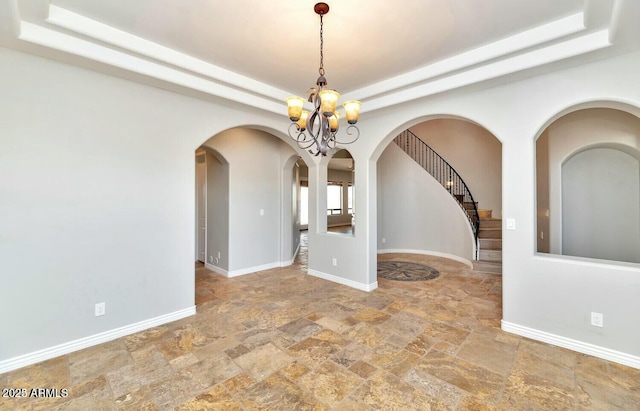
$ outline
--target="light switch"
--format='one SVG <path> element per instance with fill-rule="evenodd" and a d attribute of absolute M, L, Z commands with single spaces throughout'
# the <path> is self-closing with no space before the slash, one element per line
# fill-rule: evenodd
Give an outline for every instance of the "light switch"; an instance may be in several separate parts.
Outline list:
<path fill-rule="evenodd" d="M 510 230 L 514 230 L 516 229 L 515 224 L 515 219 L 511 218 L 507 218 L 506 223 L 507 221 L 507 229 Z"/>
<path fill-rule="evenodd" d="M 264 216 L 265 212 L 264 209 L 260 209 L 259 212 L 260 216 Z"/>

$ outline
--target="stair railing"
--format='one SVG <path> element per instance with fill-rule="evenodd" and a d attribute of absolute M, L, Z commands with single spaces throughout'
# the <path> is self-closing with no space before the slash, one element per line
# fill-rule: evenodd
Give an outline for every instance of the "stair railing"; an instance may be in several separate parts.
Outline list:
<path fill-rule="evenodd" d="M 479 250 L 478 243 L 478 234 L 480 222 L 477 205 L 468 187 L 461 177 L 452 166 L 435 151 L 417 136 L 409 130 L 405 130 L 394 138 L 394 142 L 442 185 L 458 203 L 467 216 L 473 232 L 477 251 Z"/>

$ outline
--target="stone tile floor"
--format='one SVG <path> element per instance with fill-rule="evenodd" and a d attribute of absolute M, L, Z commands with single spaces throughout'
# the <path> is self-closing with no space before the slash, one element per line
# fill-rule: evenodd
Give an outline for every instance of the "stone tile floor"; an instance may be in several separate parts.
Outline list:
<path fill-rule="evenodd" d="M 402 260 L 427 264 L 441 271 L 440 278 L 425 282 L 397 282 L 380 279 L 378 290 L 368 293 L 306 275 L 307 256 L 303 251 L 294 266 L 227 279 L 196 265 L 197 315 L 25 368 L 0 375 L 0 387 L 67 387 L 70 396 L 59 399 L 0 399 L 0 410 L 448 410 L 640 410 L 640 371 L 499 331 L 501 308 L 501 277 L 472 271 L 460 263 L 440 258 L 403 254 L 380 254 L 379 260 Z"/>

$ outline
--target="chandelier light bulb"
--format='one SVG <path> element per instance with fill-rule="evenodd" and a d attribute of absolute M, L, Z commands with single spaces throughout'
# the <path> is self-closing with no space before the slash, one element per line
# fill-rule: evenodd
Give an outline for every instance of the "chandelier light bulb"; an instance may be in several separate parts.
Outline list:
<path fill-rule="evenodd" d="M 293 96 L 286 99 L 288 106 L 288 114 L 291 121 L 295 122 L 299 120 L 301 115 L 304 102 L 304 98 Z"/>
<path fill-rule="evenodd" d="M 329 118 L 330 130 L 333 134 L 334 133 L 338 130 L 340 113 L 338 112 L 334 112 L 334 114 L 330 117 Z"/>
<path fill-rule="evenodd" d="M 334 90 L 327 89 L 320 91 L 319 95 L 321 102 L 321 110 L 324 115 L 328 118 L 332 116 L 336 109 L 337 103 L 340 96 L 338 92 Z"/>
<path fill-rule="evenodd" d="M 358 121 L 361 104 L 361 101 L 353 100 L 346 102 L 342 105 L 345 109 L 346 118 L 349 124 L 354 124 Z"/>
<path fill-rule="evenodd" d="M 305 131 L 306 127 L 307 120 L 309 115 L 309 111 L 307 110 L 302 110 L 301 115 L 299 119 L 296 123 L 300 129 L 300 131 Z"/>

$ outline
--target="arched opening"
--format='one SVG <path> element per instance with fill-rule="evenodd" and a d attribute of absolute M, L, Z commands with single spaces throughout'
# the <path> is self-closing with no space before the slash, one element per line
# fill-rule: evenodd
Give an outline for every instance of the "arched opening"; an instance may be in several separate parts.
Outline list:
<path fill-rule="evenodd" d="M 640 119 L 634 115 L 616 108 L 605 108 L 607 104 L 597 108 L 578 108 L 557 118 L 541 133 L 536 142 L 537 237 L 536 252 L 576 257 L 625 262 L 640 262 L 640 168 L 638 147 L 640 147 Z"/>
<path fill-rule="evenodd" d="M 340 149 L 331 156 L 327 164 L 327 231 L 339 234 L 353 235 L 355 226 L 354 209 L 355 162 L 350 152 L 345 149 Z"/>
<path fill-rule="evenodd" d="M 485 128 L 465 119 L 442 117 L 417 122 L 402 132 L 388 144 L 378 159 L 378 219 L 378 250 L 400 250 L 445 256 L 474 266 L 477 271 L 501 273 L 502 155 L 502 146 L 499 140 Z"/>
<path fill-rule="evenodd" d="M 213 136 L 203 143 L 196 151 L 196 259 L 201 262 L 200 267 L 230 277 L 292 264 L 300 246 L 300 172 L 298 164 L 299 155 L 291 146 L 269 132 L 247 127 L 240 127 L 224 131 Z M 200 303 L 212 296 L 210 290 L 200 290 L 196 286 L 196 302 Z"/>

